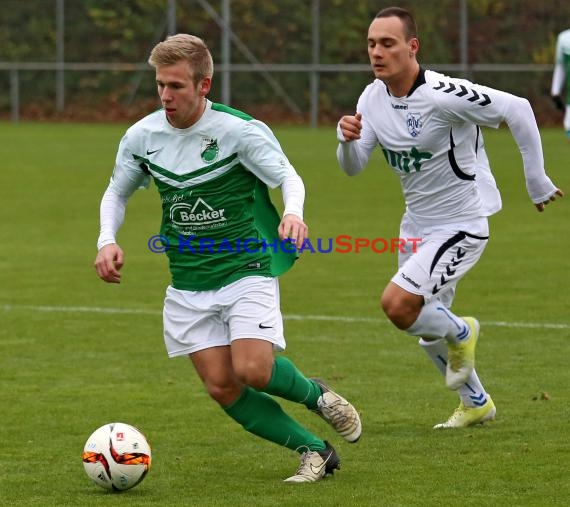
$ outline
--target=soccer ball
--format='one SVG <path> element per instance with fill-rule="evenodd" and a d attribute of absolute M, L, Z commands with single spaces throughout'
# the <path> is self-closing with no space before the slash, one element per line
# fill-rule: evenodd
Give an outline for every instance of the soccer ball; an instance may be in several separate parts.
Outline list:
<path fill-rule="evenodd" d="M 145 437 L 137 428 L 124 423 L 116 422 L 103 425 L 93 432 L 86 442 L 82 456 L 84 467 L 87 474 L 95 483 L 106 489 L 117 491 L 127 490 L 139 484 L 145 477 L 151 466 L 151 449 Z"/>

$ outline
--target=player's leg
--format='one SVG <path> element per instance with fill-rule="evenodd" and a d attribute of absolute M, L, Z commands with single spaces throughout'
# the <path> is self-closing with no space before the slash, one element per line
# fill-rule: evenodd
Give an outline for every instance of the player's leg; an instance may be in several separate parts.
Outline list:
<path fill-rule="evenodd" d="M 220 290 L 220 299 L 224 308 L 224 319 L 228 326 L 231 340 L 232 366 L 237 378 L 252 390 L 243 392 L 248 398 L 239 400 L 227 412 L 251 432 L 252 418 L 257 416 L 257 431 L 263 431 L 268 439 L 301 453 L 301 465 L 295 475 L 289 478 L 288 482 L 302 482 L 318 480 L 338 467 L 340 462 L 332 446 L 315 436 L 286 414 L 269 394 L 276 394 L 292 401 L 300 402 L 310 407 L 317 407 L 321 393 L 319 385 L 304 376 L 291 361 L 283 357 L 274 358 L 274 350 L 281 351 L 285 348 L 282 318 L 280 310 L 278 284 L 276 279 L 263 277 L 247 277 Z M 265 408 L 269 410 L 269 403 L 273 404 L 272 412 L 264 413 L 261 408 L 263 399 Z M 252 406 L 252 410 L 245 410 L 245 400 Z M 275 407 L 279 408 L 281 415 L 278 420 Z"/>
<path fill-rule="evenodd" d="M 496 411 L 493 402 L 483 386 L 474 368 L 466 381 L 457 390 L 460 401 L 460 406 L 446 422 L 435 426 L 436 428 L 445 427 L 461 427 L 471 425 L 494 417 Z M 427 338 L 419 338 L 419 344 L 441 374 L 445 377 L 448 359 L 448 350 L 447 341 L 443 338 L 434 340 Z M 411 237 L 422 239 L 423 230 L 404 216 L 401 223 L 400 237 L 405 238 Z M 439 292 L 439 300 L 445 308 L 450 308 L 455 294 L 455 288 L 453 287 L 448 290 Z M 399 269 L 416 253 L 411 248 L 407 248 L 403 252 L 399 252 L 398 263 Z M 417 312 L 415 320 L 425 304 L 423 298 L 412 298 L 410 302 L 411 311 Z M 458 418 L 457 413 L 461 410 L 462 416 Z"/>
<path fill-rule="evenodd" d="M 399 285 L 392 280 L 383 292 L 381 303 L 386 314 L 396 326 L 411 335 L 433 340 L 445 339 L 448 349 L 448 355 L 446 381 L 449 388 L 455 390 L 459 388 L 465 381 L 474 367 L 474 357 L 475 347 L 478 336 L 478 323 L 472 318 L 460 318 L 437 301 L 424 303 L 424 297 L 410 292 Z M 407 278 L 415 283 L 422 278 L 413 275 L 411 269 L 406 269 L 407 263 L 404 267 Z"/>
<path fill-rule="evenodd" d="M 244 373 L 247 368 L 238 358 L 237 367 L 234 371 L 233 353 L 230 347 L 218 347 L 207 349 L 193 353 L 190 358 L 209 395 L 220 404 L 227 414 L 239 423 L 248 431 L 260 437 L 291 449 L 323 450 L 326 446 L 323 441 L 306 430 L 283 411 L 278 403 L 270 396 L 255 389 L 250 383 L 255 384 L 264 376 L 263 370 L 270 370 L 270 362 L 273 354 L 271 344 L 260 340 L 240 340 L 240 345 L 243 351 L 247 350 L 253 359 L 245 361 L 250 365 L 256 364 L 262 374 Z"/>
<path fill-rule="evenodd" d="M 460 405 L 445 422 L 435 425 L 434 429 L 466 427 L 485 422 L 495 418 L 496 409 L 490 396 L 485 390 L 474 368 L 466 381 L 456 391 L 460 399 Z M 443 376 L 445 377 L 448 359 L 448 348 L 445 340 L 427 340 L 420 337 L 419 344 Z M 455 293 L 454 289 L 443 293 L 439 299 L 446 308 L 451 308 Z"/>
<path fill-rule="evenodd" d="M 178 290 L 168 287 L 166 295 L 164 309 L 164 334 L 167 351 L 170 357 L 188 354 L 198 374 L 210 395 L 228 414 L 248 431 L 260 437 L 295 450 L 301 454 L 303 476 L 295 478 L 295 482 L 316 481 L 339 466 L 339 459 L 332 447 L 305 429 L 285 413 L 270 396 L 246 385 L 236 374 L 233 368 L 228 325 L 222 316 L 224 294 L 216 291 L 191 292 Z M 252 356 L 261 366 L 261 376 L 266 378 L 270 375 L 273 355 L 272 344 L 258 339 L 260 347 Z M 240 375 L 244 376 L 243 364 L 240 368 Z"/>
<path fill-rule="evenodd" d="M 495 406 L 490 396 L 485 390 L 474 368 L 471 373 L 463 385 L 458 388 L 457 392 L 460 399 L 460 404 L 448 420 L 433 427 L 436 429 L 467 427 L 494 419 L 496 412 Z M 448 347 L 444 339 L 428 341 L 420 337 L 419 344 L 443 376 L 445 377 L 446 372 Z"/>
<path fill-rule="evenodd" d="M 305 428 L 285 412 L 282 408 L 270 395 L 265 392 L 263 386 L 268 382 L 267 378 L 272 376 L 273 366 L 273 346 L 270 342 L 260 339 L 241 338 L 233 341 L 231 348 L 231 362 L 235 376 L 244 387 L 237 399 L 232 403 L 223 407 L 226 413 L 251 433 L 295 451 L 301 455 L 301 464 L 294 475 L 285 481 L 290 482 L 312 482 L 320 479 L 340 467 L 340 459 L 331 445 Z"/>
<path fill-rule="evenodd" d="M 265 387 L 261 388 L 264 392 L 295 402 L 302 403 L 310 410 L 314 412 L 332 426 L 334 430 L 347 441 L 353 443 L 357 442 L 361 436 L 362 428 L 360 417 L 357 411 L 350 402 L 330 388 L 323 380 L 316 378 L 308 378 L 286 357 L 280 356 L 275 358 L 271 378 Z"/>
<path fill-rule="evenodd" d="M 228 310 L 228 320 L 231 332 L 234 370 L 239 371 L 240 378 L 246 379 L 245 383 L 259 390 L 294 402 L 301 403 L 322 417 L 347 441 L 356 442 L 360 437 L 362 428 L 358 412 L 347 400 L 335 392 L 322 380 L 308 378 L 297 368 L 293 362 L 284 356 L 257 358 L 254 352 L 249 350 L 249 337 L 254 337 L 272 344 L 274 349 L 282 351 L 285 347 L 282 320 L 279 302 L 279 288 L 277 278 L 248 277 L 233 285 L 231 298 L 234 302 Z"/>
<path fill-rule="evenodd" d="M 563 123 L 566 134 L 569 140 L 570 138 L 570 104 L 567 104 L 566 106 L 564 118 Z"/>
<path fill-rule="evenodd" d="M 446 380 L 448 387 L 455 390 L 464 384 L 474 367 L 474 353 L 479 331 L 478 321 L 470 317 L 460 318 L 443 305 L 440 300 L 442 295 L 449 291 L 453 291 L 456 284 L 478 260 L 487 242 L 485 220 L 475 221 L 474 233 L 461 230 L 437 230 L 430 235 L 425 234 L 416 253 L 407 257 L 384 291 L 381 302 L 384 311 L 395 325 L 412 335 L 422 337 L 427 340 L 446 339 L 448 351 Z"/>

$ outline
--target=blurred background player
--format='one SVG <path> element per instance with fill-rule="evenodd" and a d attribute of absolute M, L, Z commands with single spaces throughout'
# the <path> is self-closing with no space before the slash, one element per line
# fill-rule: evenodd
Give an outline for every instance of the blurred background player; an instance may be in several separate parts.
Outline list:
<path fill-rule="evenodd" d="M 555 64 L 552 81 L 551 92 L 552 97 L 555 104 L 558 109 L 564 112 L 564 116 L 563 125 L 567 136 L 570 140 L 570 29 L 566 29 L 559 34 L 557 38 L 555 58 Z M 562 97 L 564 92 L 564 100 Z"/>

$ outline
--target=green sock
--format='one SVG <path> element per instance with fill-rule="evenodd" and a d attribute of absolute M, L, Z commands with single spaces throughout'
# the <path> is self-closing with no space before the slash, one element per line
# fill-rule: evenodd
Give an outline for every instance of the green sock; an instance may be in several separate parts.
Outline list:
<path fill-rule="evenodd" d="M 315 451 L 323 450 L 326 446 L 324 442 L 304 428 L 282 410 L 279 404 L 270 396 L 262 392 L 257 391 L 250 387 L 245 387 L 240 396 L 233 404 L 224 408 L 225 412 L 252 434 L 301 453 L 308 450 Z"/>
<path fill-rule="evenodd" d="M 263 391 L 269 394 L 278 396 L 287 400 L 304 404 L 308 408 L 312 410 L 317 409 L 317 401 L 322 393 L 320 387 L 314 382 L 303 375 L 290 360 L 282 356 L 277 356 L 275 360 L 271 377 L 269 383 Z"/>

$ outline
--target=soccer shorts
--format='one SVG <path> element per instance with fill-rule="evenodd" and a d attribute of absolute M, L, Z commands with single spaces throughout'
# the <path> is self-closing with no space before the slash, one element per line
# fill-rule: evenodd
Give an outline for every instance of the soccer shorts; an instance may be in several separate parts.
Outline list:
<path fill-rule="evenodd" d="M 272 342 L 275 351 L 283 351 L 286 345 L 283 334 L 283 325 L 280 304 L 278 280 L 274 278 L 255 276 L 243 278 L 220 289 L 207 291 L 193 291 L 179 290 L 169 286 L 166 290 L 163 312 L 164 336 L 168 356 L 173 357 L 190 354 L 207 348 L 230 345 L 233 340 L 244 338 L 253 338 Z"/>
<path fill-rule="evenodd" d="M 414 253 L 412 242 L 407 242 L 403 253 L 399 252 L 398 263 L 399 270 L 390 280 L 409 292 L 423 296 L 426 303 L 437 298 L 445 307 L 450 308 L 454 297 L 457 283 L 478 261 L 487 244 L 489 232 L 487 218 L 479 218 L 467 223 L 454 223 L 425 227 L 420 226 L 405 214 L 402 220 L 400 230 L 400 238 L 421 238 L 421 242 L 417 242 Z"/>

